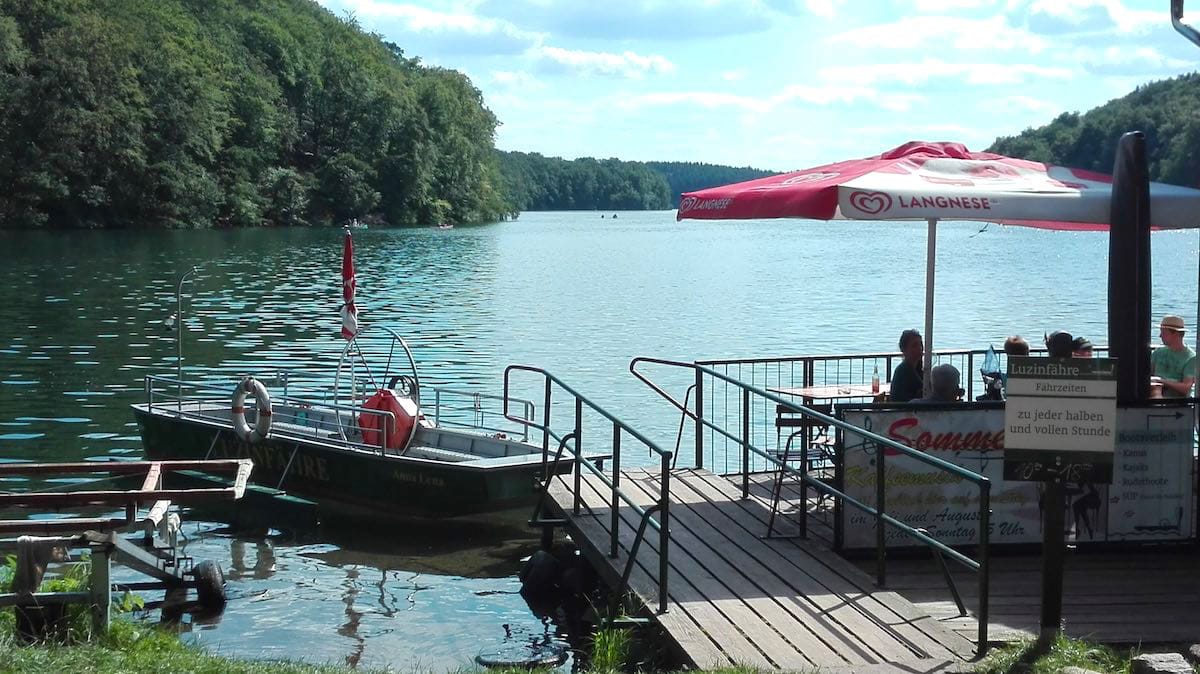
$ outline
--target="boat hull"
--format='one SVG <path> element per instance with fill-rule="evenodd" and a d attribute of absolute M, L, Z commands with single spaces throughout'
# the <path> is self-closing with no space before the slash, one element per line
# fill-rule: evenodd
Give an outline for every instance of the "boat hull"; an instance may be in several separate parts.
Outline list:
<path fill-rule="evenodd" d="M 251 458 L 254 462 L 252 482 L 317 500 L 322 506 L 386 516 L 437 518 L 521 513 L 528 517 L 537 498 L 537 486 L 543 470 L 541 461 L 487 467 L 382 454 L 366 450 L 309 442 L 297 438 L 272 436 L 254 444 L 238 438 L 232 429 L 213 422 L 147 410 L 145 406 L 133 406 L 148 459 Z M 559 471 L 572 468 L 564 462 Z"/>

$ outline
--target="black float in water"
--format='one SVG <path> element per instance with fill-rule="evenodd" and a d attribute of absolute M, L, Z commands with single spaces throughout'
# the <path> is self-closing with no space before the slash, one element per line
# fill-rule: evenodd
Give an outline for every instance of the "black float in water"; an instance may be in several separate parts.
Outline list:
<path fill-rule="evenodd" d="M 1144 136 L 1141 132 L 1128 132 L 1122 136 L 1118 144 L 1114 163 L 1110 223 L 1108 309 L 1109 357 L 1119 358 L 1117 396 L 1119 405 L 1149 398 L 1150 355 L 1150 218 L 1149 185 Z"/>
<path fill-rule="evenodd" d="M 553 668 L 563 664 L 567 658 L 566 648 L 552 643 L 526 643 L 508 645 L 496 651 L 478 655 L 475 659 L 479 665 L 489 668 L 509 669 L 516 668 L 532 669 L 539 668 Z"/>

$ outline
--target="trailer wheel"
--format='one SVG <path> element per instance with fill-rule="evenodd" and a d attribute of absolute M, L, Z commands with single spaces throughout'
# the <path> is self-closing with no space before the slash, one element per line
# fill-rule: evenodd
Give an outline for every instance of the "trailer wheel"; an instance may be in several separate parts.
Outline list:
<path fill-rule="evenodd" d="M 196 590 L 199 603 L 204 609 L 217 610 L 222 609 L 226 603 L 226 599 L 223 574 L 218 564 L 208 559 L 197 564 L 191 572 L 196 582 Z"/>

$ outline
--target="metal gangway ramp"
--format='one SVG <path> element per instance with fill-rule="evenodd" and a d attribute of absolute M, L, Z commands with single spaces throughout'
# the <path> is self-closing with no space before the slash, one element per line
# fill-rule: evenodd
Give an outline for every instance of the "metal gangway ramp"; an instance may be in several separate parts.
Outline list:
<path fill-rule="evenodd" d="M 772 502 L 761 490 L 744 499 L 740 488 L 728 479 L 701 468 L 669 470 L 669 489 L 660 489 L 665 474 L 654 468 L 617 469 L 607 477 L 598 473 L 558 476 L 548 486 L 548 502 L 585 556 L 612 587 L 622 587 L 625 573 L 629 591 L 671 638 L 685 661 L 695 667 L 718 668 L 742 665 L 766 670 L 867 672 L 874 671 L 930 672 L 959 667 L 976 650 L 976 644 L 945 626 L 896 593 L 875 587 L 873 579 L 851 562 L 830 551 L 818 538 L 766 537 Z M 634 502 L 651 511 L 668 492 L 666 612 L 659 612 L 660 535 L 639 536 L 644 520 L 630 507 L 619 507 L 614 518 L 611 481 Z M 617 555 L 611 557 L 613 522 L 617 527 Z M 579 484 L 579 503 L 576 511 L 575 484 Z M 631 550 L 635 553 L 634 564 L 628 566 Z"/>

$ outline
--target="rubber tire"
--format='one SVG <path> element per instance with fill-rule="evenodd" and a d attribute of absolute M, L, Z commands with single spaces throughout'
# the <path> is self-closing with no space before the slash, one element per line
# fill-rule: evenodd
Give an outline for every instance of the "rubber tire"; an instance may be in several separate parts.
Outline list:
<path fill-rule="evenodd" d="M 199 604 L 205 609 L 216 610 L 222 609 L 226 603 L 226 598 L 223 572 L 217 563 L 209 560 L 205 560 L 195 565 L 191 572 L 196 582 L 196 591 Z"/>

